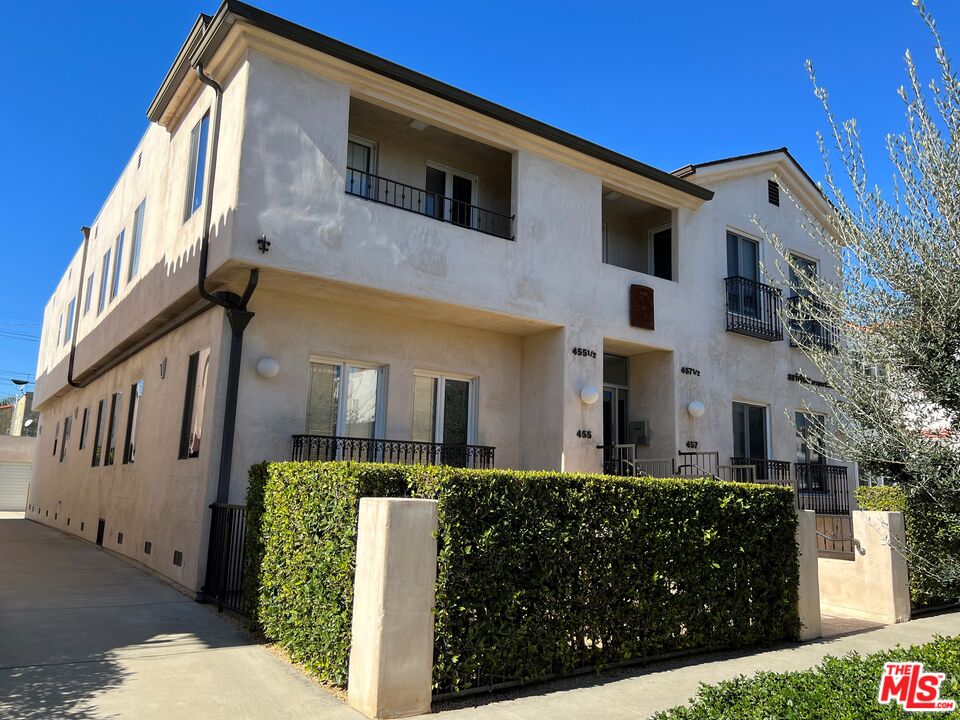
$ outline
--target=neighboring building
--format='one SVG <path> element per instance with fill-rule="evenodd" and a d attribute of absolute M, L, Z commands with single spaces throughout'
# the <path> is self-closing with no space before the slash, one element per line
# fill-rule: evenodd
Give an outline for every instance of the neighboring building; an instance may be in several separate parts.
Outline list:
<path fill-rule="evenodd" d="M 22 513 L 25 509 L 27 496 L 32 477 L 32 462 L 37 443 L 35 438 L 0 435 L 0 512 L 14 511 Z"/>
<path fill-rule="evenodd" d="M 9 434 L 21 436 L 36 436 L 39 417 L 39 413 L 33 409 L 33 391 L 28 391 L 18 396 L 15 404 Z"/>
<path fill-rule="evenodd" d="M 720 465 L 753 464 L 762 480 L 799 480 L 805 490 L 848 478 L 845 464 L 825 464 L 797 437 L 793 423 L 815 371 L 784 338 L 776 312 L 780 292 L 764 284 L 759 263 L 775 253 L 749 222 L 754 212 L 817 272 L 833 272 L 830 260 L 800 226 L 800 214 L 773 181 L 775 175 L 813 214 L 827 222 L 831 208 L 785 149 L 666 173 L 241 3 L 226 2 L 213 17 L 200 17 L 148 110 L 150 126 L 91 226 L 45 310 L 35 401 L 43 428 L 27 515 L 123 553 L 191 591 L 202 586 L 212 502 L 244 503 L 248 467 L 261 460 L 306 457 L 445 462 L 478 466 L 624 472 L 741 474 Z M 223 88 L 221 97 L 198 77 L 197 67 Z"/>
<path fill-rule="evenodd" d="M 0 435 L 10 435 L 13 424 L 13 419 L 15 411 L 15 404 L 11 403 L 0 404 Z"/>

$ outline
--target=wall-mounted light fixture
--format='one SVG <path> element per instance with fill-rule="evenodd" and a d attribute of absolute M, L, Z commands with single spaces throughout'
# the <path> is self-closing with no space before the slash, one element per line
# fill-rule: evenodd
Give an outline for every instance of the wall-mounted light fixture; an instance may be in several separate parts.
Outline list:
<path fill-rule="evenodd" d="M 165 378 L 167 362 L 167 360 L 165 357 L 160 363 L 160 376 L 161 380 Z"/>
<path fill-rule="evenodd" d="M 279 373 L 280 367 L 278 360 L 271 356 L 264 356 L 257 362 L 256 369 L 257 373 L 262 377 L 267 378 L 273 378 Z"/>
<path fill-rule="evenodd" d="M 698 400 L 692 400 L 687 407 L 687 411 L 690 416 L 694 418 L 699 418 L 703 416 L 705 412 L 705 407 L 704 403 Z"/>
<path fill-rule="evenodd" d="M 595 386 L 587 385 L 582 388 L 580 392 L 580 400 L 586 405 L 593 405 L 599 400 L 599 392 Z"/>

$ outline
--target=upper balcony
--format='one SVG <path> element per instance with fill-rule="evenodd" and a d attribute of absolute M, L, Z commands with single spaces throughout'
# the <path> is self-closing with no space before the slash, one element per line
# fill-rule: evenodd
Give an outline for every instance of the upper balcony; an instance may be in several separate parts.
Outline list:
<path fill-rule="evenodd" d="M 669 280 L 676 280 L 677 258 L 674 230 L 675 224 L 672 210 L 641 199 L 624 195 L 614 190 L 604 187 L 602 198 L 602 259 L 604 263 Z"/>
<path fill-rule="evenodd" d="M 509 240 L 514 239 L 512 173 L 512 157 L 509 153 L 352 97 L 350 104 L 349 133 L 345 189 L 347 194 L 425 216 L 432 219 Z"/>
<path fill-rule="evenodd" d="M 780 289 L 746 277 L 733 276 L 726 278 L 726 305 L 727 331 L 734 332 L 769 341 L 778 341 L 783 339 L 783 330 L 781 322 L 781 314 L 782 298 Z"/>

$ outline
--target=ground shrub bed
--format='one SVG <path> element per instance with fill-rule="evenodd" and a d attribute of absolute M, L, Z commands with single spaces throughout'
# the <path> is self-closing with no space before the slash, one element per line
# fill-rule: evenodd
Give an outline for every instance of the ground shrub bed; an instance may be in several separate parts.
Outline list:
<path fill-rule="evenodd" d="M 941 687 L 940 698 L 960 700 L 960 638 L 936 638 L 929 644 L 889 650 L 866 656 L 852 654 L 839 658 L 828 656 L 813 671 L 785 673 L 761 672 L 751 678 L 742 677 L 714 685 L 702 685 L 690 706 L 677 708 L 655 715 L 654 720 L 865 720 L 872 718 L 957 717 L 960 713 L 907 713 L 896 704 L 882 705 L 878 703 L 879 684 L 885 662 L 918 661 L 924 663 L 924 670 L 944 672 L 947 677 Z"/>
<path fill-rule="evenodd" d="M 446 692 L 508 680 L 529 681 L 587 666 L 601 666 L 693 648 L 744 647 L 798 637 L 796 517 L 791 491 L 777 486 L 736 484 L 709 480 L 618 478 L 553 473 L 340 463 L 278 463 L 252 468 L 248 512 L 251 528 L 248 552 L 263 631 L 325 679 L 341 685 L 347 679 L 358 500 L 365 495 L 437 498 L 439 520 L 436 624 L 435 691 Z"/>
<path fill-rule="evenodd" d="M 955 513 L 949 506 L 949 502 L 939 502 L 920 490 L 910 498 L 900 486 L 865 486 L 856 488 L 856 498 L 860 509 L 867 510 L 903 512 L 906 529 L 906 556 L 910 570 L 909 577 L 912 605 L 916 608 L 930 607 L 957 601 L 955 583 L 951 583 L 950 573 L 944 572 L 944 568 L 955 567 L 960 553 L 960 524 Z"/>

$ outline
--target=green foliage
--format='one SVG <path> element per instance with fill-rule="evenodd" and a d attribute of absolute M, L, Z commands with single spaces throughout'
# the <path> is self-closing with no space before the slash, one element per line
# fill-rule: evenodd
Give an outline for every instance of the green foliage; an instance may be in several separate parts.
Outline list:
<path fill-rule="evenodd" d="M 936 501 L 925 492 L 907 492 L 899 486 L 873 486 L 857 488 L 856 495 L 859 506 L 862 510 L 895 511 L 904 512 L 906 529 L 906 546 L 904 550 L 910 569 L 910 583 L 912 600 L 914 607 L 933 606 L 957 600 L 956 583 L 952 582 L 949 570 L 960 556 L 960 525 L 955 514 L 944 503 Z"/>
<path fill-rule="evenodd" d="M 405 476 L 400 466 L 344 463 L 285 463 L 255 466 L 248 491 L 248 528 L 251 562 L 260 557 L 260 568 L 251 572 L 257 597 L 256 617 L 265 635 L 285 648 L 293 658 L 326 681 L 339 685 L 346 685 L 349 656 L 358 510 L 360 497 L 402 495 L 405 489 Z"/>
<path fill-rule="evenodd" d="M 929 644 L 888 650 L 863 657 L 855 653 L 839 658 L 827 656 L 817 668 L 808 671 L 784 673 L 760 672 L 752 678 L 741 677 L 714 685 L 702 685 L 690 707 L 679 707 L 656 715 L 654 720 L 769 720 L 774 718 L 786 720 L 851 720 L 912 717 L 895 704 L 881 705 L 876 701 L 884 662 L 920 661 L 926 670 L 943 672 L 948 676 L 941 687 L 941 698 L 960 699 L 960 638 L 936 638 Z"/>
<path fill-rule="evenodd" d="M 855 493 L 858 505 L 861 510 L 872 511 L 906 512 L 907 504 L 906 496 L 903 490 L 897 486 L 888 485 L 884 486 L 861 486 L 856 489 Z"/>
<path fill-rule="evenodd" d="M 704 480 L 621 478 L 554 473 L 337 463 L 279 463 L 267 465 L 258 537 L 264 548 L 259 577 L 259 617 L 265 633 L 330 682 L 346 682 L 359 497 L 409 494 L 437 499 L 439 518 L 435 682 L 437 691 L 458 690 L 503 679 L 535 680 L 547 675 L 690 648 L 742 647 L 798 637 L 796 517 L 790 489 Z"/>

